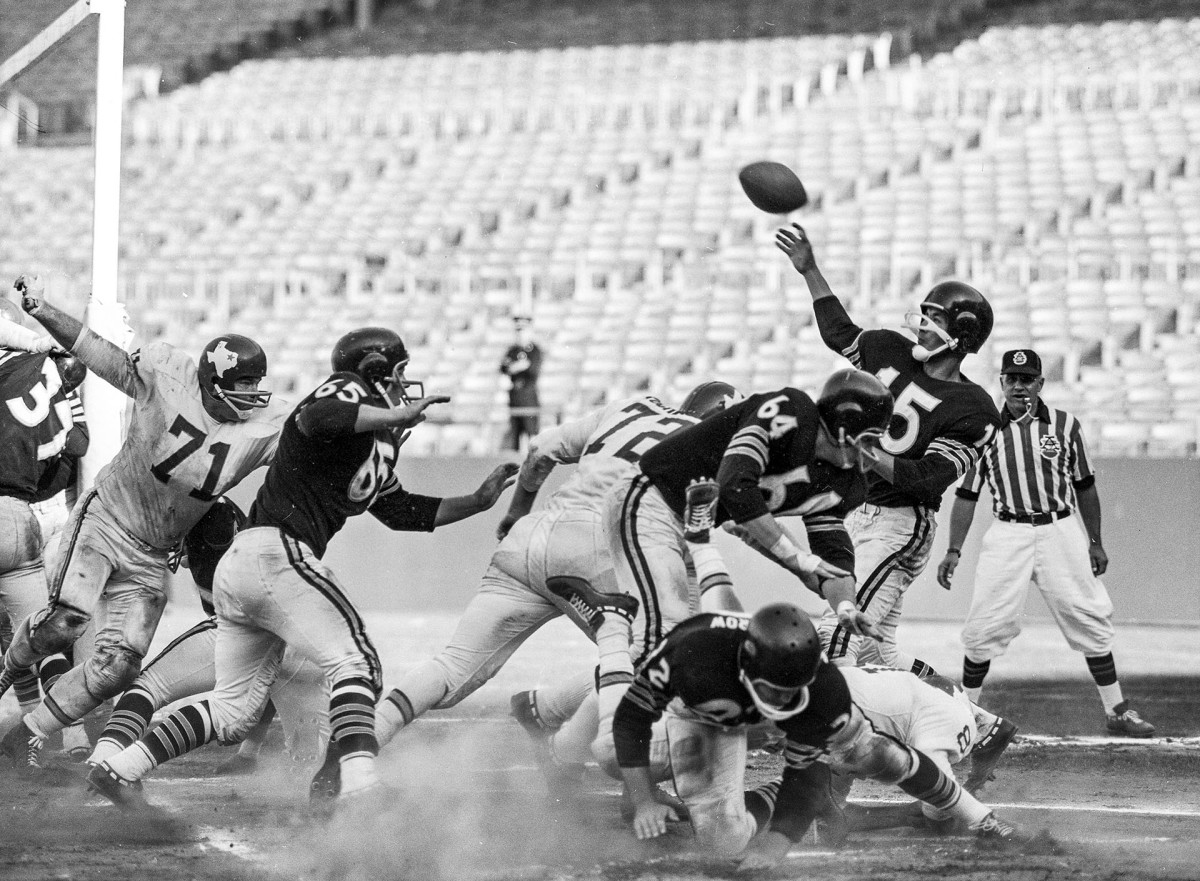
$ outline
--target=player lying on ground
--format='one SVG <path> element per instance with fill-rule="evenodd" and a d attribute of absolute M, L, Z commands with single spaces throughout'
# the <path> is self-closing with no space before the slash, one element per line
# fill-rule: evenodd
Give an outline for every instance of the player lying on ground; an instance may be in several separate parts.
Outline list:
<path fill-rule="evenodd" d="M 1016 830 L 969 794 L 929 754 L 877 732 L 856 702 L 841 670 L 825 660 L 813 622 L 798 606 L 776 602 L 751 615 L 707 613 L 696 616 L 673 630 L 643 663 L 619 705 L 612 724 L 618 764 L 634 800 L 633 829 L 640 839 L 664 834 L 668 820 L 679 819 L 673 808 L 655 797 L 653 782 L 669 770 L 650 766 L 656 721 L 663 717 L 666 743 L 661 749 L 701 847 L 738 859 L 741 870 L 773 868 L 830 805 L 828 762 L 854 774 L 894 785 L 982 837 L 1013 838 Z M 767 718 L 785 733 L 783 777 L 745 792 L 746 727 Z"/>
<path fill-rule="evenodd" d="M 75 354 L 95 374 L 132 398 L 133 408 L 125 439 L 114 459 L 99 472 L 93 488 L 74 506 L 50 580 L 50 603 L 20 623 L 0 674 L 0 695 L 20 671 L 49 656 L 72 647 L 96 613 L 103 625 L 97 629 L 94 650 L 58 680 L 39 706 L 3 736 L 0 749 L 24 773 L 37 773 L 43 740 L 125 690 L 136 678 L 167 601 L 165 589 L 171 553 L 217 498 L 273 457 L 287 406 L 258 388 L 267 373 L 266 353 L 253 340 L 234 334 L 222 335 L 204 347 L 198 364 L 169 344 L 157 342 L 129 355 L 42 299 L 41 284 L 30 278 L 22 280 L 23 308 L 46 327 L 57 342 Z"/>
<path fill-rule="evenodd" d="M 248 522 L 219 563 L 214 580 L 214 604 L 218 618 L 215 691 L 178 709 L 134 744 L 92 769 L 88 783 L 118 805 L 141 806 L 141 795 L 133 786 L 156 766 L 213 740 L 238 743 L 258 720 L 277 674 L 284 647 L 289 645 L 320 668 L 329 684 L 330 741 L 325 764 L 339 766 L 337 795 L 352 798 L 380 787 L 376 769 L 375 707 L 383 684 L 380 660 L 358 612 L 331 571 L 321 561 L 328 543 L 350 517 L 368 511 L 392 530 L 428 531 L 490 509 L 513 478 L 516 465 L 499 465 L 471 495 L 444 498 L 423 496 L 403 490 L 395 471 L 399 448 L 430 406 L 450 400 L 445 396 L 424 396 L 421 384 L 404 377 L 409 356 L 398 334 L 384 328 L 362 328 L 343 336 L 333 348 L 333 374 L 299 404 L 284 424 L 277 455 L 251 509 Z"/>
<path fill-rule="evenodd" d="M 699 610 L 691 605 L 684 522 L 688 488 L 715 477 L 718 495 L 713 515 L 720 524 L 732 520 L 742 538 L 824 598 L 855 631 L 865 619 L 854 609 L 854 551 L 842 519 L 865 498 L 866 485 L 859 467 L 863 449 L 875 442 L 890 420 L 892 397 L 874 376 L 850 369 L 832 374 L 816 401 L 794 387 L 755 394 L 694 426 L 672 434 L 642 455 L 639 473 L 614 485 L 608 495 L 606 521 L 619 594 L 635 597 L 645 613 L 633 622 L 620 605 L 584 585 L 576 593 L 575 602 L 595 608 L 603 620 L 597 630 L 599 673 L 596 707 L 584 724 L 566 724 L 549 738 L 551 751 L 565 762 L 586 761 L 592 756 L 611 767 L 611 717 L 637 666 L 673 626 Z M 777 519 L 791 514 L 802 517 L 811 551 L 801 548 Z"/>
<path fill-rule="evenodd" d="M 603 523 L 604 499 L 611 486 L 632 472 L 641 453 L 666 435 L 694 424 L 737 398 L 737 391 L 725 383 L 709 382 L 696 388 L 677 411 L 649 395 L 621 401 L 537 434 L 521 467 L 516 489 L 497 531 L 500 541 L 477 591 L 465 609 L 447 646 L 432 658 L 411 668 L 377 709 L 376 734 L 381 746 L 430 709 L 452 708 L 493 677 L 525 640 L 548 621 L 565 614 L 594 640 L 596 621 L 571 604 L 563 580 L 582 579 L 609 594 L 617 589 Z M 591 672 L 564 682 L 558 695 L 544 702 L 567 718 L 594 688 Z M 578 463 L 577 469 L 538 512 L 532 512 L 534 500 L 553 468 L 562 463 Z M 622 597 L 634 614 L 637 606 L 630 597 Z"/>

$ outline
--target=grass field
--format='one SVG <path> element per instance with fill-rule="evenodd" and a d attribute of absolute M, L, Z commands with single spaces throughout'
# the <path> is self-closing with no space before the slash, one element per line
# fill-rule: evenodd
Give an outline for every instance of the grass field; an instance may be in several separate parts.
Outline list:
<path fill-rule="evenodd" d="M 50 878 L 99 879 L 419 879 L 657 879 L 663 881 L 735 877 L 734 865 L 694 853 L 685 823 L 657 842 L 637 843 L 619 817 L 617 784 L 590 767 L 577 799 L 552 802 L 531 762 L 523 733 L 506 715 L 509 693 L 588 664 L 588 644 L 569 627 L 551 626 L 520 651 L 501 675 L 457 708 L 421 720 L 389 747 L 380 764 L 393 796 L 369 812 L 318 820 L 307 811 L 306 792 L 313 765 L 275 752 L 252 778 L 211 777 L 227 750 L 213 745 L 160 770 L 145 784 L 149 800 L 162 807 L 166 819 L 152 823 L 125 815 L 84 792 L 81 781 L 51 787 L 18 779 L 6 767 L 0 773 L 0 877 L 10 881 Z M 1038 838 L 1020 849 L 987 847 L 962 837 L 935 837 L 915 827 L 856 833 L 836 852 L 810 841 L 795 848 L 785 864 L 766 877 L 781 879 L 1052 879 L 1192 879 L 1200 877 L 1200 681 L 1193 669 L 1195 632 L 1184 628 L 1123 628 L 1117 650 L 1127 692 L 1163 736 L 1146 743 L 1105 737 L 1098 699 L 1083 667 L 1050 628 L 1034 627 L 1022 637 L 1022 651 L 994 672 L 984 703 L 1019 723 L 1023 737 L 1013 747 L 983 799 Z M 453 614 L 374 615 L 369 622 L 390 678 L 440 647 L 454 626 Z M 902 629 L 902 637 L 949 673 L 956 671 L 955 630 L 947 625 L 916 622 Z M 857 804 L 877 805 L 902 799 L 898 791 L 859 784 L 851 797 Z M 162 627 L 162 643 L 191 623 L 187 611 L 170 614 Z M 774 773 L 777 757 L 756 752 L 750 777 Z M 15 706 L 5 697 L 2 726 L 10 723 Z"/>

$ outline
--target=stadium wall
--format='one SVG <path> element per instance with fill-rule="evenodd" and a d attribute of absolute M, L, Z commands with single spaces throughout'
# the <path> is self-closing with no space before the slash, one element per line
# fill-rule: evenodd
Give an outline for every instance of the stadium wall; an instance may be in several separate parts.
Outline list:
<path fill-rule="evenodd" d="M 1105 577 L 1119 622 L 1200 623 L 1200 592 L 1195 589 L 1200 555 L 1200 459 L 1098 459 L 1098 485 L 1103 511 L 1103 533 L 1111 567 Z M 472 595 L 496 545 L 494 529 L 509 499 L 507 494 L 493 510 L 429 534 L 392 533 L 369 516 L 354 518 L 331 543 L 326 559 L 349 594 L 362 610 L 452 610 L 462 608 Z M 943 504 L 933 558 L 927 571 L 905 596 L 906 617 L 962 621 L 968 611 L 979 544 L 986 527 L 992 522 L 989 498 L 981 497 L 952 592 L 942 590 L 933 576 L 947 544 L 949 512 L 953 494 L 949 492 Z M 402 458 L 400 476 L 407 490 L 425 494 L 449 496 L 470 493 L 501 459 L 497 458 Z M 798 595 L 791 577 L 734 540 L 722 535 L 721 542 L 747 606 L 756 606 L 773 599 L 791 598 L 813 613 L 822 607 L 810 594 Z M 247 511 L 261 477 L 261 471 L 231 495 Z M 1033 589 L 1025 615 L 1046 620 L 1050 614 Z M 552 474 L 543 492 L 552 491 L 573 469 L 565 465 Z M 175 585 L 176 597 L 190 596 L 189 580 Z"/>

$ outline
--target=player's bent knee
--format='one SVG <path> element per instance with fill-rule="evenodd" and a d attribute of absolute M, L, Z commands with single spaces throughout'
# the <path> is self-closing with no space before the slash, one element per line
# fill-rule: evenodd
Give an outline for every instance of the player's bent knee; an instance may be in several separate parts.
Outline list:
<path fill-rule="evenodd" d="M 858 771 L 862 775 L 886 784 L 897 784 L 908 778 L 916 764 L 910 749 L 888 738 L 877 735 L 874 740 L 878 741 L 863 758 Z"/>
<path fill-rule="evenodd" d="M 91 615 L 73 607 L 58 603 L 53 603 L 21 624 L 13 643 L 19 643 L 23 631 L 33 652 L 40 658 L 66 651 L 81 637 L 91 619 Z"/>
<path fill-rule="evenodd" d="M 756 823 L 745 807 L 740 792 L 736 801 L 727 799 L 716 802 L 700 803 L 686 802 L 697 844 L 705 850 L 718 856 L 731 857 L 741 853 L 749 843 L 756 831 Z"/>
<path fill-rule="evenodd" d="M 97 646 L 95 653 L 84 663 L 84 679 L 87 690 L 95 699 L 104 700 L 117 696 L 136 681 L 141 669 L 142 655 L 127 646 L 117 645 Z"/>

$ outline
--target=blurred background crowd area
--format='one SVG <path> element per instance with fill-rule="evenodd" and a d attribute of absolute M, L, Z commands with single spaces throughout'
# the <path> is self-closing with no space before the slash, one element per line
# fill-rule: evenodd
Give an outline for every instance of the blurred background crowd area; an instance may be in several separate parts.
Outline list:
<path fill-rule="evenodd" d="M 194 349 L 228 328 L 255 336 L 271 354 L 274 389 L 298 399 L 326 375 L 332 341 L 355 325 L 382 324 L 398 329 L 413 352 L 409 374 L 454 399 L 443 421 L 413 436 L 406 455 L 492 454 L 508 426 L 507 380 L 496 368 L 511 339 L 512 315 L 528 313 L 544 356 L 539 383 L 545 424 L 645 390 L 677 403 L 699 381 L 715 377 L 748 390 L 794 385 L 812 392 L 841 361 L 819 341 L 805 288 L 772 243 L 775 226 L 794 220 L 806 226 L 828 278 L 865 327 L 895 327 L 936 280 L 962 277 L 987 294 L 997 314 L 993 337 L 965 371 L 991 389 L 1002 350 L 1031 345 L 1044 357 L 1047 401 L 1076 413 L 1103 456 L 1195 456 L 1200 415 L 1200 10 L 1195 3 L 794 0 L 455 0 L 371 3 L 366 0 L 127 0 L 119 292 L 139 341 L 162 339 Z M 89 21 L 0 94 L 0 278 L 42 270 L 52 298 L 82 313 L 90 286 L 95 23 Z M 762 158 L 795 168 L 813 198 L 790 219 L 757 212 L 737 187 L 737 169 Z M 9 56 L 71 3 L 0 0 L 0 58 Z"/>

